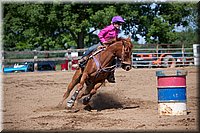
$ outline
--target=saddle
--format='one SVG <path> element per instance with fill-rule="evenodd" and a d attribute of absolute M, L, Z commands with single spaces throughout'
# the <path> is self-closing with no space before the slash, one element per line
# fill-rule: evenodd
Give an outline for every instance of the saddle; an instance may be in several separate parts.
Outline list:
<path fill-rule="evenodd" d="M 92 53 L 89 57 L 88 59 L 92 58 L 92 57 L 101 52 L 105 50 L 107 48 L 103 48 L 99 49 L 95 50 L 97 51 L 92 52 Z"/>
<path fill-rule="evenodd" d="M 94 57 L 94 56 L 103 51 L 110 45 L 114 42 L 113 41 L 109 42 L 108 42 L 106 46 L 103 46 L 99 48 L 96 48 L 98 49 L 92 52 L 91 51 L 91 55 L 90 53 L 89 55 L 85 61 L 86 62 L 84 62 L 80 65 L 79 66 L 83 69 L 84 69 L 86 64 L 87 64 L 88 60 L 92 58 L 95 60 L 96 60 Z M 96 62 L 98 61 L 95 61 L 96 65 L 97 63 Z M 97 67 L 98 67 L 98 66 L 97 65 Z"/>
<path fill-rule="evenodd" d="M 95 51 L 89 56 L 88 60 L 92 58 L 94 61 L 96 65 L 98 70 L 96 71 L 99 73 L 103 71 L 106 72 L 110 72 L 114 71 L 114 70 L 116 67 L 116 65 L 109 66 L 104 68 L 101 68 L 101 65 L 99 61 L 99 60 L 94 56 L 101 52 L 105 50 L 107 48 L 105 47 L 102 48 Z"/>
<path fill-rule="evenodd" d="M 89 59 L 90 60 L 91 59 L 96 55 L 101 52 L 105 50 L 105 48 L 103 48 L 99 49 L 95 50 L 97 51 L 91 52 L 91 54 L 89 54 L 86 58 L 84 62 L 81 62 L 83 63 L 78 65 L 83 69 L 84 69 Z"/>

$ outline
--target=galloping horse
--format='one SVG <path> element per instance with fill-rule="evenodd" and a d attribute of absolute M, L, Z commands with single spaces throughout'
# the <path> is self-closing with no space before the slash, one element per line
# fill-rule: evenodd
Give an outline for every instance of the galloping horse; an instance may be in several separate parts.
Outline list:
<path fill-rule="evenodd" d="M 77 85 L 77 89 L 74 93 L 71 98 L 67 103 L 67 105 L 70 109 L 74 104 L 74 103 L 77 98 L 80 99 L 84 96 L 86 97 L 83 100 L 83 104 L 88 104 L 91 98 L 96 92 L 98 88 L 100 88 L 107 78 L 110 72 L 114 70 L 116 66 L 112 66 L 111 63 L 115 58 L 116 57 L 120 59 L 121 61 L 121 66 L 124 70 L 129 71 L 132 67 L 132 62 L 131 58 L 132 52 L 132 48 L 133 46 L 130 38 L 126 38 L 128 39 L 121 39 L 112 44 L 105 49 L 98 53 L 94 55 L 94 54 L 91 55 L 84 69 L 78 68 L 73 76 L 72 80 L 68 86 L 63 96 L 62 100 L 59 104 L 60 107 L 70 94 L 73 88 Z M 86 87 L 85 91 L 79 94 L 84 85 L 86 83 Z M 86 96 L 86 95 L 90 94 L 88 95 L 90 96 Z"/>

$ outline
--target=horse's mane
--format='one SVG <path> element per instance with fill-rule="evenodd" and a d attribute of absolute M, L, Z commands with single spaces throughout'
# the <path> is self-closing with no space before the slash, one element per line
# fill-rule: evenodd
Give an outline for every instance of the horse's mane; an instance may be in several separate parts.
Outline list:
<path fill-rule="evenodd" d="M 131 41 L 130 38 L 119 38 L 116 40 L 117 41 L 113 43 L 109 46 L 115 45 L 119 43 L 122 43 L 122 45 L 124 41 Z"/>

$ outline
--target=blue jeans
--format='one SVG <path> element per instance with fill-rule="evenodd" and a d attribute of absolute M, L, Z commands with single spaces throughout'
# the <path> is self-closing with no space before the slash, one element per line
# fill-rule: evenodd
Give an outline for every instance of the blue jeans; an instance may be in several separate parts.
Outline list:
<path fill-rule="evenodd" d="M 93 45 L 88 48 L 83 54 L 83 58 L 84 57 L 88 55 L 92 52 L 96 50 L 97 50 L 98 46 L 100 46 L 102 44 L 100 43 Z"/>

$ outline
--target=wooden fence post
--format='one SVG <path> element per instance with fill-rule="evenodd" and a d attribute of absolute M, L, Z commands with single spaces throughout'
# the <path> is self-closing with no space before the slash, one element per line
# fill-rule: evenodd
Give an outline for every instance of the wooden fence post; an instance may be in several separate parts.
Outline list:
<path fill-rule="evenodd" d="M 0 61 L 1 65 L 0 63 L 1 67 L 1 72 L 3 72 L 4 65 L 3 61 L 4 63 L 4 55 L 2 51 L 1 52 L 1 56 L 0 54 L 1 58 L 1 63 Z"/>
<path fill-rule="evenodd" d="M 38 51 L 34 50 L 34 71 L 38 71 L 38 67 L 37 58 L 37 52 Z"/>

